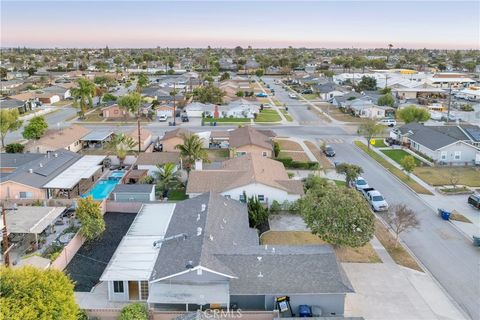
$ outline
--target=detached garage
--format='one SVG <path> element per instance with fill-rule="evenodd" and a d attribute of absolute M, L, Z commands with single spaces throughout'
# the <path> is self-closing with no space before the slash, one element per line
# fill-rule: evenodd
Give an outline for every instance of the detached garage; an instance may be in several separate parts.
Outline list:
<path fill-rule="evenodd" d="M 118 184 L 112 192 L 113 196 L 113 200 L 121 202 L 144 202 L 155 201 L 155 185 L 147 184 Z"/>

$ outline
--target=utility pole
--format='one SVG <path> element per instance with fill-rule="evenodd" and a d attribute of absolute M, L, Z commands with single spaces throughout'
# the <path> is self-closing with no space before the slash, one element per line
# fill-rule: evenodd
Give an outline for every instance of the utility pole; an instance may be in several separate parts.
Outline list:
<path fill-rule="evenodd" d="M 450 116 L 451 100 L 451 92 L 452 94 L 451 82 L 449 82 L 449 91 L 448 102 L 447 119 L 446 121 L 447 123 L 448 124 L 450 120 Z"/>
<path fill-rule="evenodd" d="M 10 264 L 9 253 L 10 248 L 9 247 L 8 235 L 6 218 L 6 214 L 5 203 L 2 207 L 2 214 L 3 224 L 2 235 L 3 251 L 3 255 L 4 263 L 7 268 Z"/>
<path fill-rule="evenodd" d="M 173 90 L 173 126 L 176 126 L 176 84 L 174 81 Z"/>

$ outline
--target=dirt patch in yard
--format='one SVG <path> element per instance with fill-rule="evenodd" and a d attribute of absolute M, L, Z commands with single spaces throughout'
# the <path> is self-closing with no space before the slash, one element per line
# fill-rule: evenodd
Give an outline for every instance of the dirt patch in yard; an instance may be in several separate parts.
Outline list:
<path fill-rule="evenodd" d="M 290 151 L 304 151 L 301 145 L 298 143 L 294 141 L 283 139 L 275 139 L 275 143 L 276 141 L 279 145 L 281 150 Z"/>
<path fill-rule="evenodd" d="M 423 272 L 422 268 L 418 264 L 416 261 L 404 247 L 400 243 L 396 245 L 394 237 L 385 226 L 383 223 L 376 219 L 375 224 L 375 235 L 377 238 L 385 248 L 394 261 L 398 264 L 418 271 Z"/>
<path fill-rule="evenodd" d="M 473 222 L 462 214 L 455 210 L 453 210 L 450 216 L 450 219 L 453 220 L 462 222 L 467 223 L 471 223 Z"/>
<path fill-rule="evenodd" d="M 317 236 L 307 231 L 270 231 L 262 235 L 260 240 L 262 245 L 322 245 L 326 243 Z M 369 242 L 365 246 L 357 248 L 341 247 L 334 247 L 334 249 L 340 262 L 371 263 L 378 263 L 382 262 Z"/>
<path fill-rule="evenodd" d="M 229 157 L 229 150 L 227 149 L 209 149 L 207 150 L 208 158 L 211 162 L 224 161 L 228 159 Z"/>
<path fill-rule="evenodd" d="M 304 142 L 320 164 L 324 169 L 330 169 L 334 168 L 333 164 L 330 162 L 324 154 L 313 142 L 309 141 L 304 141 Z"/>
<path fill-rule="evenodd" d="M 480 187 L 480 169 L 473 167 L 416 167 L 413 173 L 421 179 L 427 183 L 433 186 L 437 186 L 450 185 L 451 181 L 452 172 L 458 176 L 457 185 L 465 185 L 471 187 Z"/>
<path fill-rule="evenodd" d="M 310 160 L 306 154 L 306 153 L 298 151 L 281 151 L 278 158 L 290 158 L 294 161 L 303 162 L 309 162 Z"/>

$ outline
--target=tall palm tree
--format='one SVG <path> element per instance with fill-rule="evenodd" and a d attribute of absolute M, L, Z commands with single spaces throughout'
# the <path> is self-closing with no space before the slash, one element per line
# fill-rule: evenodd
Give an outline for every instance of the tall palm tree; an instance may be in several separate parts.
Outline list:
<path fill-rule="evenodd" d="M 209 162 L 208 156 L 207 152 L 203 149 L 203 145 L 202 141 L 200 137 L 194 134 L 183 135 L 183 144 L 176 145 L 175 148 L 180 151 L 180 154 L 184 160 L 185 166 L 188 172 L 192 167 L 196 160 L 201 160 L 205 162 Z"/>
<path fill-rule="evenodd" d="M 120 163 L 120 167 L 122 167 L 123 163 L 126 158 L 128 151 L 129 150 L 133 149 L 137 143 L 132 137 L 128 136 L 123 133 L 114 136 L 110 142 L 110 144 L 116 151 L 117 158 L 118 158 Z"/>
<path fill-rule="evenodd" d="M 171 187 L 176 187 L 179 183 L 176 172 L 176 165 L 173 163 L 167 163 L 163 165 L 157 164 L 156 167 L 160 170 L 156 173 L 157 183 L 158 189 L 162 192 L 162 196 L 166 194 Z"/>
<path fill-rule="evenodd" d="M 80 78 L 77 82 L 78 83 L 78 87 L 71 90 L 72 95 L 76 101 L 80 100 L 79 105 L 80 103 L 81 116 L 84 117 L 87 107 L 87 101 L 90 108 L 93 107 L 93 102 L 92 100 L 96 90 L 95 84 L 89 80 L 84 78 Z"/>

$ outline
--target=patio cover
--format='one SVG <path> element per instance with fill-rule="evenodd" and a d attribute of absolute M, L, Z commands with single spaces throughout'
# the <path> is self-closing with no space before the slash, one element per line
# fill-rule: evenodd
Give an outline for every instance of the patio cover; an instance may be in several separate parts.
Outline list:
<path fill-rule="evenodd" d="M 9 211 L 6 216 L 7 228 L 9 233 L 26 234 L 38 234 L 42 232 L 58 218 L 64 211 L 67 207 L 44 207 L 24 206 L 20 206 L 15 210 Z"/>
<path fill-rule="evenodd" d="M 112 135 L 113 135 L 113 131 L 95 130 L 86 135 L 79 140 L 84 141 L 103 141 L 105 140 Z"/>
<path fill-rule="evenodd" d="M 151 284 L 147 303 L 181 304 L 196 304 L 200 305 L 209 304 L 229 304 L 229 287 L 228 283 L 218 283 L 208 284 L 210 283 L 198 284 L 191 283 L 183 284 L 157 283 L 159 282 Z"/>
<path fill-rule="evenodd" d="M 101 168 L 99 164 L 104 160 L 106 156 L 97 156 L 87 155 L 84 156 L 56 177 L 49 182 L 43 186 L 43 188 L 60 189 L 71 189 L 82 179 L 90 178 L 95 172 Z"/>

